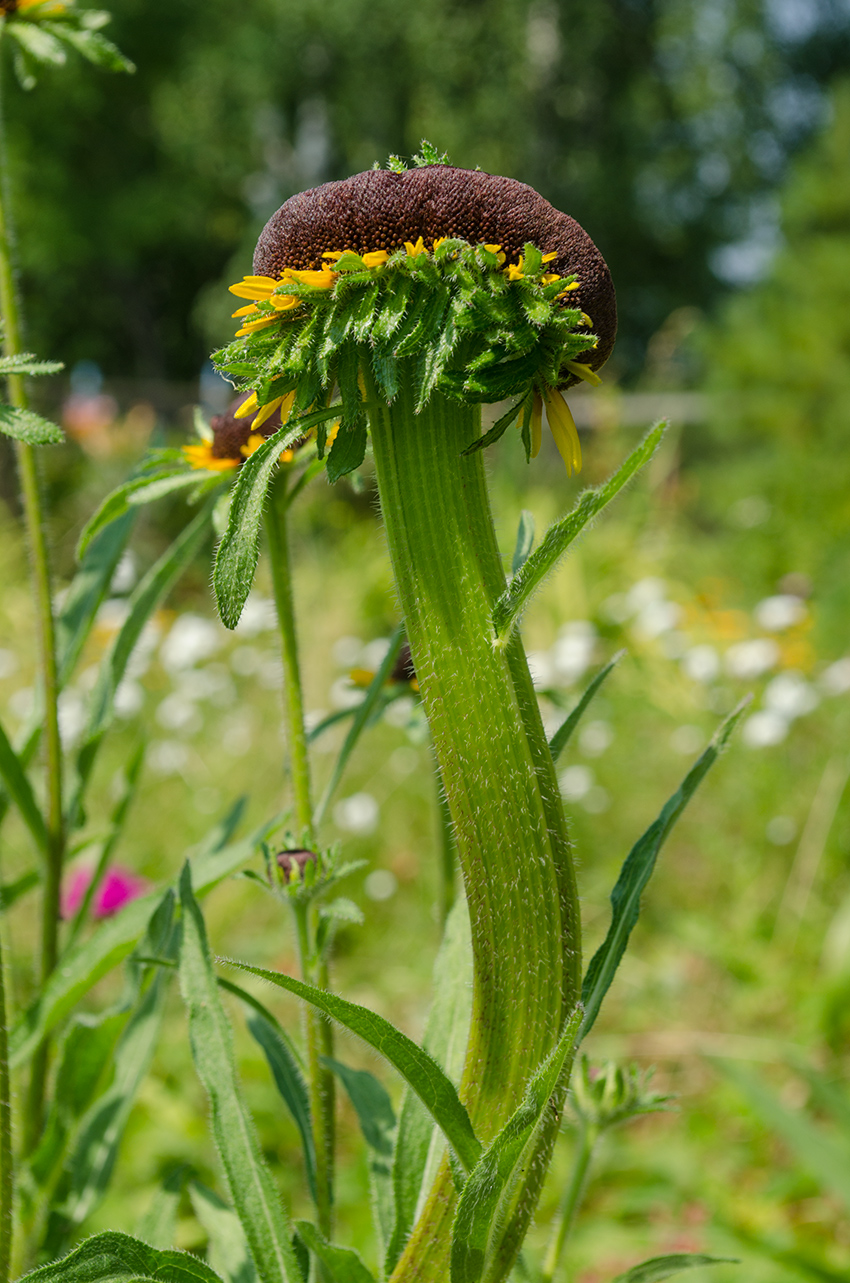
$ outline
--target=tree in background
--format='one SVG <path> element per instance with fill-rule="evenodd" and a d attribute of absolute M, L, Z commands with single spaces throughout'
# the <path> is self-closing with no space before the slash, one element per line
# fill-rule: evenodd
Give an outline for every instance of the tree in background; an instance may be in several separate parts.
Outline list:
<path fill-rule="evenodd" d="M 132 81 L 94 83 L 71 69 L 45 83 L 38 95 L 15 94 L 11 140 L 17 173 L 17 218 L 29 227 L 24 272 L 34 344 L 67 360 L 96 359 L 108 373 L 193 378 L 209 345 L 229 333 L 219 283 L 244 269 L 259 225 L 293 191 L 367 167 L 390 152 L 411 153 L 423 135 L 434 138 L 458 165 L 474 164 L 528 181 L 592 229 L 617 277 L 623 322 L 616 360 L 621 374 L 640 368 L 645 342 L 673 309 L 684 304 L 709 306 L 725 287 L 762 267 L 775 241 L 774 195 L 790 155 L 817 125 L 826 83 L 847 60 L 850 17 L 838 0 L 702 0 L 599 0 L 591 6 L 564 0 L 425 0 L 413 8 L 379 0 L 251 0 L 236 7 L 221 0 L 117 0 L 115 36 L 140 69 Z"/>

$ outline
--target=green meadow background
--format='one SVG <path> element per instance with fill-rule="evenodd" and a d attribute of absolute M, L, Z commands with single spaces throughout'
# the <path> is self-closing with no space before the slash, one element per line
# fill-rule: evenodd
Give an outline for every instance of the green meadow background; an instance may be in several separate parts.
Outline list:
<path fill-rule="evenodd" d="M 573 825 L 589 957 L 607 929 L 608 896 L 628 847 L 654 818 L 726 711 L 752 692 L 745 724 L 665 848 L 627 955 L 587 1052 L 655 1066 L 656 1087 L 676 1095 L 675 1109 L 610 1135 L 601 1149 L 566 1277 L 602 1283 L 647 1255 L 704 1250 L 743 1258 L 711 1274 L 718 1280 L 848 1279 L 850 1274 L 850 1058 L 850 457 L 850 8 L 839 0 L 488 0 L 423 0 L 414 7 L 381 0 L 116 1 L 111 36 L 139 67 L 135 77 L 107 77 L 80 65 L 48 71 L 29 95 L 9 81 L 8 137 L 29 348 L 66 363 L 65 374 L 38 389 L 43 408 L 64 421 L 70 441 L 44 455 L 57 581 L 68 583 L 81 524 L 151 443 L 188 441 L 194 403 L 218 413 L 228 396 L 206 357 L 231 332 L 229 283 L 246 272 L 263 221 L 293 192 L 414 151 L 426 136 L 459 163 L 523 179 L 582 222 L 608 258 L 619 294 L 622 330 L 602 388 L 573 396 L 585 460 L 581 479 L 567 479 L 551 440 L 530 467 L 512 431 L 488 457 L 499 542 L 509 564 L 521 511 L 532 512 L 538 531 L 572 504 L 581 484 L 602 480 L 655 418 L 670 417 L 669 437 L 651 467 L 544 587 L 523 623 L 545 717 L 554 726 L 596 668 L 622 647 L 626 653 L 558 768 Z M 207 546 L 147 630 L 120 695 L 121 726 L 100 759 L 90 814 L 106 813 L 132 748 L 147 743 L 143 782 L 117 861 L 152 884 L 173 877 L 188 850 L 244 794 L 246 832 L 287 803 L 278 650 L 265 566 L 240 629 L 228 634 L 214 617 Z M 366 864 L 348 885 L 366 920 L 340 932 L 331 973 L 337 990 L 421 1034 L 437 944 L 437 816 L 426 729 L 413 693 L 365 735 L 347 769 L 322 837 Z M 295 507 L 293 539 L 301 646 L 310 723 L 358 700 L 351 669 L 375 669 L 398 618 L 369 458 L 361 473 L 330 488 L 320 476 Z M 109 1195 L 85 1227 L 134 1229 L 165 1177 L 182 1164 L 222 1188 L 176 991 L 165 1033 L 133 1113 Z M 14 731 L 32 705 L 34 625 L 11 451 L 0 445 L 0 712 Z M 233 878 L 207 900 L 214 951 L 287 971 L 297 966 L 287 912 L 252 881 Z M 145 509 L 73 685 L 62 698 L 67 747 L 80 735 L 95 664 L 121 620 L 127 593 L 188 518 L 178 500 Z M 297 1132 L 235 1010 L 239 1063 L 268 1158 L 297 1215 L 307 1209 Z M 352 1113 L 343 1105 L 338 1238 L 370 1254 L 366 1160 Z M 16 1004 L 32 989 L 33 896 L 3 920 Z M 571 1140 L 565 1131 L 529 1247 L 540 1248 L 568 1168 Z M 26 873 L 32 859 L 24 828 L 10 817 L 0 853 L 4 882 Z M 315 742 L 315 783 L 324 784 L 345 730 L 334 728 Z M 340 1039 L 339 1056 L 379 1074 L 397 1101 L 399 1085 L 352 1040 Z M 186 1198 L 177 1227 L 180 1246 L 202 1250 L 206 1238 Z M 84 866 L 99 836 L 93 819 L 73 858 Z M 118 992 L 114 976 L 89 996 L 94 1008 Z M 276 1000 L 275 1011 L 297 1032 L 298 1006 Z"/>

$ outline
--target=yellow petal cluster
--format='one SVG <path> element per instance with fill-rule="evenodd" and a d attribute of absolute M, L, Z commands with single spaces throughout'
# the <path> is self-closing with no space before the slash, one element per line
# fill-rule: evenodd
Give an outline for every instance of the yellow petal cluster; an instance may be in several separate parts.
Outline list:
<path fill-rule="evenodd" d="M 239 460 L 219 457 L 212 455 L 212 442 L 203 442 L 198 444 L 182 446 L 182 452 L 191 469 L 210 471 L 226 471 L 239 466 Z"/>

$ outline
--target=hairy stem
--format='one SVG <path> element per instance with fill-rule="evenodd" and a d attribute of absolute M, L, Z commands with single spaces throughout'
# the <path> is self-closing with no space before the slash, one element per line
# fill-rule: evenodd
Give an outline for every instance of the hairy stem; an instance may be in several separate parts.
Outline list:
<path fill-rule="evenodd" d="M 42 987 L 57 965 L 61 881 L 65 848 L 65 830 L 62 805 L 62 754 L 58 715 L 59 689 L 50 569 L 36 448 L 22 442 L 15 442 L 30 560 L 38 627 L 38 643 L 44 715 L 48 848 L 43 881 L 39 978 Z M 8 165 L 2 107 L 0 97 L 0 311 L 3 319 L 5 355 L 17 355 L 22 351 L 20 321 L 13 270 Z M 24 1131 L 24 1148 L 27 1153 L 33 1148 L 41 1132 L 49 1048 L 46 1040 L 33 1056 Z M 27 396 L 22 376 L 9 376 L 8 383 L 9 402 L 18 408 L 27 409 Z"/>
<path fill-rule="evenodd" d="M 438 886 L 437 909 L 440 926 L 444 927 L 456 897 L 455 883 L 456 877 L 456 866 L 455 845 L 450 811 L 438 766 L 434 763 L 438 826 Z"/>
<path fill-rule="evenodd" d="M 569 1180 L 556 1219 L 544 1262 L 541 1283 L 551 1283 L 560 1262 L 582 1200 L 589 1168 L 598 1137 L 597 1129 L 588 1125 L 583 1127 L 579 1135 L 577 1147 Z"/>
<path fill-rule="evenodd" d="M 529 1076 L 551 1048 L 578 998 L 579 946 L 577 902 L 565 822 L 557 797 L 557 786 L 525 660 L 518 642 L 502 653 L 494 648 L 491 609 L 505 582 L 490 514 L 480 452 L 462 458 L 461 451 L 480 431 L 480 412 L 435 395 L 423 411 L 413 414 L 413 389 L 406 382 L 394 403 L 372 412 L 371 430 L 383 514 L 399 597 L 446 795 L 470 909 L 474 971 L 472 1024 L 461 1093 L 480 1139 L 491 1139 L 517 1105 Z M 436 1281 L 446 1279 L 454 1190 L 447 1165 L 440 1174 L 392 1279 Z M 507 1277 L 512 1262 L 505 1257 L 494 1279 Z M 529 1201 L 523 1186 L 517 1207 Z"/>
<path fill-rule="evenodd" d="M 280 636 L 284 676 L 284 716 L 288 741 L 295 816 L 300 840 L 311 850 L 316 845 L 308 744 L 304 722 L 302 688 L 298 652 L 287 522 L 288 506 L 286 488 L 287 477 L 284 471 L 273 486 L 266 529 Z M 316 1163 L 317 1209 L 319 1228 L 327 1237 L 332 1232 L 335 1132 L 335 1085 L 332 1072 L 323 1067 L 320 1056 L 333 1056 L 333 1034 L 330 1024 L 311 1006 L 304 1015 L 308 1066 L 308 1085 Z M 296 903 L 295 912 L 302 979 L 322 987 L 327 987 L 327 965 L 316 959 L 316 914 L 306 906 Z"/>

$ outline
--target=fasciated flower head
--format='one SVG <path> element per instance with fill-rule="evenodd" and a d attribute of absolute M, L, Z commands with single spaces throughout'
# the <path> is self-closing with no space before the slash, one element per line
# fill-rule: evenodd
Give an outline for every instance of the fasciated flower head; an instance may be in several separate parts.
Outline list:
<path fill-rule="evenodd" d="M 616 335 L 616 302 L 610 275 L 600 252 L 579 225 L 522 182 L 432 162 L 412 171 L 369 171 L 307 191 L 288 200 L 267 223 L 255 252 L 254 273 L 230 289 L 247 303 L 234 313 L 239 322 L 236 340 L 213 358 L 217 366 L 237 386 L 253 388 L 259 422 L 291 394 L 296 415 L 325 407 L 334 387 L 339 386 L 341 432 L 330 472 L 334 479 L 359 466 L 366 447 L 364 370 L 372 377 L 379 397 L 392 402 L 406 366 L 421 410 L 435 391 L 470 404 L 519 398 L 511 411 L 471 449 L 492 443 L 513 421 L 520 426 L 529 459 L 540 451 L 543 408 L 569 474 L 581 468 L 578 431 L 561 392 L 581 381 L 596 383 Z M 320 455 L 326 442 L 320 430 Z"/>

